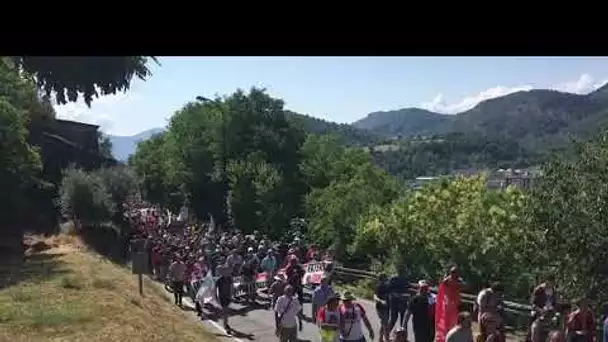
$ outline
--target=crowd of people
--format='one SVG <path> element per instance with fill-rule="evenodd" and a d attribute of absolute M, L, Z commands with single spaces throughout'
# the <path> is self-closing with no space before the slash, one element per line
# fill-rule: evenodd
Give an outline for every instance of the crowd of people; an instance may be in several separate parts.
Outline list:
<path fill-rule="evenodd" d="M 503 295 L 503 288 L 500 283 L 487 284 L 478 294 L 471 313 L 461 304 L 460 293 L 466 286 L 460 277 L 457 267 L 452 267 L 444 279 L 439 283 L 437 296 L 430 292 L 429 283 L 423 279 L 418 282 L 417 293 L 410 297 L 407 293 L 405 277 L 396 275 L 390 279 L 385 275 L 380 275 L 374 298 L 379 319 L 381 323 L 380 341 L 388 341 L 390 332 L 396 327 L 401 329 L 406 327 L 411 316 L 415 342 L 506 342 L 506 336 Z M 596 338 L 596 323 L 587 298 L 581 298 L 572 305 L 559 302 L 551 278 L 539 284 L 532 292 L 530 303 L 532 308 L 528 333 L 525 339 L 529 342 L 594 342 Z M 471 328 L 473 321 L 477 321 L 479 330 L 475 338 Z M 607 306 L 604 317 L 608 316 Z M 604 341 L 608 341 L 608 336 L 604 336 Z M 606 319 L 604 325 L 608 324 Z"/>
<path fill-rule="evenodd" d="M 199 290 L 195 284 L 202 284 L 208 275 L 213 276 L 213 289 L 217 291 L 212 297 L 220 304 L 225 329 L 228 333 L 232 330 L 228 323 L 228 308 L 232 301 L 242 299 L 251 304 L 255 303 L 258 288 L 262 287 L 267 289 L 271 299 L 270 305 L 274 308 L 281 303 L 280 298 L 285 294 L 288 287 L 296 294 L 299 304 L 304 302 L 304 292 L 302 280 L 305 273 L 302 263 L 313 261 L 319 262 L 324 261 L 330 266 L 334 255 L 330 249 L 323 254 L 314 244 L 307 246 L 297 237 L 290 243 L 276 243 L 256 232 L 250 235 L 245 235 L 238 230 L 220 229 L 212 221 L 204 223 L 196 223 L 188 219 L 187 209 L 183 209 L 179 215 L 140 203 L 129 208 L 128 215 L 134 229 L 132 240 L 144 240 L 144 252 L 148 258 L 149 274 L 156 279 L 167 283 L 173 292 L 175 305 L 183 306 L 183 295 L 188 295 L 195 303 L 197 312 L 200 316 L 204 315 L 204 304 L 197 295 Z M 264 275 L 261 284 L 255 282 L 260 274 Z M 238 294 L 245 294 L 240 298 L 236 298 Z M 315 296 L 314 301 L 319 302 Z"/>
<path fill-rule="evenodd" d="M 296 341 L 298 332 L 302 329 L 304 297 L 302 279 L 305 272 L 302 263 L 333 259 L 331 251 L 323 254 L 315 245 L 306 246 L 297 237 L 289 244 L 275 243 L 257 232 L 247 236 L 237 230 L 219 229 L 211 222 L 196 224 L 187 219 L 187 211 L 176 215 L 155 207 L 135 206 L 130 211 L 130 218 L 135 229 L 133 238 L 145 240 L 145 251 L 149 257 L 150 275 L 163 282 L 168 280 L 177 306 L 182 306 L 183 295 L 189 295 L 195 303 L 198 314 L 202 316 L 204 304 L 197 296 L 198 290 L 194 284 L 200 283 L 210 274 L 213 278 L 214 297 L 220 305 L 225 330 L 229 333 L 232 329 L 228 323 L 228 308 L 235 299 L 235 293 L 244 293 L 246 301 L 255 302 L 258 287 L 267 288 L 269 307 L 275 312 L 276 334 L 280 341 Z M 376 311 L 380 322 L 379 342 L 406 341 L 408 323 L 411 317 L 415 342 L 505 342 L 506 336 L 503 309 L 502 288 L 499 283 L 488 284 L 479 293 L 473 312 L 466 312 L 460 304 L 460 292 L 464 286 L 456 267 L 452 267 L 439 285 L 437 295 L 431 293 L 429 283 L 423 279 L 418 282 L 417 292 L 412 294 L 404 271 L 390 278 L 381 273 L 374 297 Z M 531 297 L 532 313 L 527 341 L 532 342 L 595 342 L 595 320 L 586 298 L 582 298 L 573 305 L 559 304 L 551 279 L 535 287 Z M 312 295 L 311 321 L 317 324 L 323 341 L 365 341 L 364 326 L 368 331 L 370 340 L 374 340 L 375 335 L 365 310 L 348 291 L 341 296 L 333 291 L 330 277 L 324 276 Z M 478 321 L 480 331 L 475 338 L 471 330 L 472 321 Z M 262 286 L 254 286 L 259 274 L 264 274 Z M 246 289 L 239 292 L 234 283 Z"/>

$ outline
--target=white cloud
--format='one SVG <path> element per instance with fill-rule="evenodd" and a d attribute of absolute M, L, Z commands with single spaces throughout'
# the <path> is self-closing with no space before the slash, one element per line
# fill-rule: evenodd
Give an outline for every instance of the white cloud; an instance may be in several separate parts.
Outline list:
<path fill-rule="evenodd" d="M 120 119 L 120 113 L 124 111 L 117 111 L 117 108 L 124 107 L 126 103 L 138 98 L 137 94 L 130 91 L 126 93 L 122 92 L 112 95 L 101 96 L 98 98 L 93 98 L 90 109 L 81 98 L 76 102 L 70 102 L 64 105 L 54 105 L 55 110 L 58 118 L 99 125 L 102 132 L 111 132 L 116 129 L 115 125 Z"/>
<path fill-rule="evenodd" d="M 465 97 L 457 101 L 451 103 L 445 100 L 441 93 L 437 94 L 434 99 L 421 105 L 422 108 L 440 113 L 449 114 L 454 114 L 468 110 L 474 107 L 481 102 L 490 99 L 510 94 L 515 92 L 533 90 L 531 89 L 539 88 L 531 85 L 521 85 L 513 87 L 497 86 L 485 90 L 477 94 Z M 608 83 L 608 80 L 598 81 L 588 74 L 582 74 L 578 80 L 558 84 L 549 88 L 554 90 L 578 94 L 586 94 L 595 90 Z"/>

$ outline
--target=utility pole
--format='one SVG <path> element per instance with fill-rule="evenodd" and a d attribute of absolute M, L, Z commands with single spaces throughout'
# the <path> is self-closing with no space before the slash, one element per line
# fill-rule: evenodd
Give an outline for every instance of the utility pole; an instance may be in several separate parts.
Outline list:
<path fill-rule="evenodd" d="M 197 96 L 196 100 L 203 103 L 208 103 L 214 105 L 220 114 L 221 126 L 220 128 L 221 132 L 221 141 L 220 172 L 222 200 L 222 217 L 219 219 L 223 228 L 229 222 L 228 204 L 228 192 L 227 167 L 227 138 L 226 115 L 223 105 L 217 101 L 203 96 Z"/>

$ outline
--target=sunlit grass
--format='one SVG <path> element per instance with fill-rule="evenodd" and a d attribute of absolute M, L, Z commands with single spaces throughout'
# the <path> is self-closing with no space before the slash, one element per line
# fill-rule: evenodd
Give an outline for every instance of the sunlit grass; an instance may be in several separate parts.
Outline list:
<path fill-rule="evenodd" d="M 139 295 L 136 277 L 126 269 L 106 261 L 82 248 L 76 248 L 66 244 L 65 238 L 54 238 L 56 248 L 43 252 L 57 256 L 22 268 L 32 273 L 47 274 L 47 276 L 24 281 L 0 290 L 0 341 L 188 341 L 216 341 L 195 319 L 186 315 L 166 300 L 166 296 L 146 281 L 144 298 Z"/>

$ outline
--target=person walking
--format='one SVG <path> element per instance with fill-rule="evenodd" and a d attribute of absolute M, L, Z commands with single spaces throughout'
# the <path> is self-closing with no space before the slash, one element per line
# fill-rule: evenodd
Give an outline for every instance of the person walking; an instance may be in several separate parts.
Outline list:
<path fill-rule="evenodd" d="M 389 293 L 389 302 L 390 320 L 388 326 L 389 332 L 392 331 L 396 324 L 399 323 L 398 327 L 404 327 L 404 320 L 408 305 L 409 297 L 410 296 L 408 292 L 409 284 L 405 276 L 405 269 L 401 269 L 399 273 L 391 278 L 388 285 Z"/>
<path fill-rule="evenodd" d="M 446 342 L 473 342 L 473 335 L 471 326 L 472 324 L 472 320 L 470 314 L 467 312 L 460 312 L 457 317 L 457 323 L 446 335 Z M 417 338 L 415 342 L 418 342 Z"/>
<path fill-rule="evenodd" d="M 363 331 L 362 325 L 365 325 L 369 333 L 370 340 L 374 341 L 374 331 L 363 307 L 359 304 L 355 302 L 355 298 L 352 293 L 348 291 L 344 293 L 343 302 L 340 308 L 340 342 L 365 342 L 366 340 Z"/>
<path fill-rule="evenodd" d="M 321 277 L 321 282 L 319 286 L 314 290 L 312 297 L 312 302 L 311 309 L 312 307 L 311 317 L 314 323 L 316 323 L 317 311 L 325 305 L 328 299 L 334 295 L 334 292 L 332 288 L 329 284 L 329 278 L 326 274 Z"/>
<path fill-rule="evenodd" d="M 388 279 L 387 274 L 381 273 L 378 278 L 378 283 L 375 290 L 374 297 L 375 305 L 380 324 L 379 339 L 380 342 L 386 341 L 390 341 L 390 331 L 388 328 L 389 319 L 388 288 Z"/>
<path fill-rule="evenodd" d="M 407 326 L 410 316 L 412 317 L 412 322 L 413 330 L 416 342 L 430 342 L 434 340 L 434 336 L 433 321 L 434 317 L 432 307 L 432 299 L 429 290 L 429 284 L 424 280 L 420 280 L 418 283 L 418 292 L 412 299 L 409 304 L 408 311 L 405 320 L 405 326 Z"/>
<path fill-rule="evenodd" d="M 340 327 L 340 310 L 339 312 L 340 297 L 336 294 L 332 294 L 327 299 L 326 303 L 317 312 L 316 321 L 320 329 L 321 341 L 324 342 L 340 342 L 340 337 L 339 333 Z"/>
<path fill-rule="evenodd" d="M 584 297 L 577 301 L 577 309 L 568 315 L 566 336 L 568 341 L 577 342 L 594 342 L 595 338 L 595 320 L 593 314 L 589 308 L 588 298 Z"/>
<path fill-rule="evenodd" d="M 217 291 L 217 298 L 221 307 L 221 314 L 223 322 L 223 326 L 227 333 L 230 334 L 232 330 L 228 323 L 229 306 L 230 306 L 232 298 L 233 286 L 232 274 L 233 268 L 229 266 L 221 266 L 216 269 L 220 276 L 215 282 Z"/>
<path fill-rule="evenodd" d="M 282 296 L 278 298 L 275 307 L 275 326 L 276 328 L 275 333 L 280 342 L 297 342 L 298 326 L 300 331 L 303 329 L 301 313 L 302 307 L 298 299 L 294 294 L 294 289 L 292 285 L 287 285 Z"/>
<path fill-rule="evenodd" d="M 182 299 L 184 288 L 184 283 L 186 275 L 186 265 L 180 256 L 176 254 L 176 256 L 169 268 L 169 273 L 174 293 L 174 303 L 178 306 L 182 307 Z"/>

